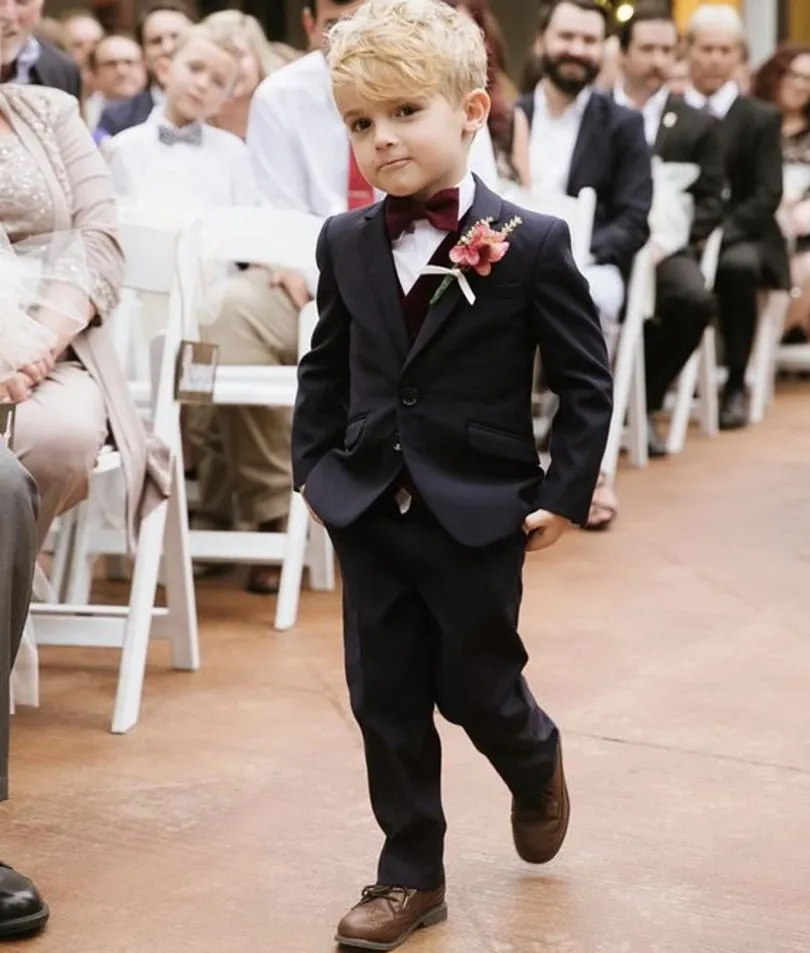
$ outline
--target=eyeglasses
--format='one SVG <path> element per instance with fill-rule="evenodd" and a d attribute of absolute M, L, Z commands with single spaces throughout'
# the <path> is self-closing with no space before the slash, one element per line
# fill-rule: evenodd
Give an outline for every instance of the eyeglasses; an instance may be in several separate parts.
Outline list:
<path fill-rule="evenodd" d="M 97 69 L 107 69 L 116 68 L 120 66 L 127 67 L 133 67 L 142 64 L 140 58 L 121 58 L 113 60 L 101 61 L 97 63 Z"/>
<path fill-rule="evenodd" d="M 810 86 L 810 73 L 804 73 L 791 69 L 789 69 L 786 76 L 796 82 L 805 85 Z"/>

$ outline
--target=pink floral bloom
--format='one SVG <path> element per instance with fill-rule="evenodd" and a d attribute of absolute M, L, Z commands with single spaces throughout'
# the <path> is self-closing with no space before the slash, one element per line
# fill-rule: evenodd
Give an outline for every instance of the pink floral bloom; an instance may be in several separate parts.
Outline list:
<path fill-rule="evenodd" d="M 491 273 L 492 265 L 502 259 L 506 254 L 510 246 L 509 242 L 505 240 L 506 235 L 504 231 L 496 231 L 491 228 L 488 223 L 482 221 L 473 226 L 461 242 L 451 249 L 449 257 L 454 264 L 463 269 L 473 269 L 479 276 L 486 276 Z"/>

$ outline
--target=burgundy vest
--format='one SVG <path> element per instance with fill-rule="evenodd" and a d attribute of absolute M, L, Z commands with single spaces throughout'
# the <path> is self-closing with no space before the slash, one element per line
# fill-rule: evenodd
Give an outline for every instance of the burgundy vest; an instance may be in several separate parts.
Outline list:
<path fill-rule="evenodd" d="M 417 280 L 406 296 L 399 287 L 402 307 L 411 342 L 415 341 L 430 308 L 430 301 L 437 290 L 443 279 L 443 275 L 422 275 Z M 449 252 L 459 240 L 459 233 L 449 233 L 430 260 L 430 264 L 449 266 Z"/>

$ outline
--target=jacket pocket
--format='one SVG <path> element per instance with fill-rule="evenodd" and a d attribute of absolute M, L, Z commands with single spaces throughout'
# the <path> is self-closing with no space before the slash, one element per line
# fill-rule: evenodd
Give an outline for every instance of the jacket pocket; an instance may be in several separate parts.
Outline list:
<path fill-rule="evenodd" d="M 485 454 L 535 466 L 539 466 L 539 457 L 533 440 L 510 432 L 471 422 L 467 426 L 468 443 L 476 450 Z"/>
<path fill-rule="evenodd" d="M 367 415 L 364 415 L 351 420 L 348 424 L 345 430 L 344 439 L 344 449 L 348 451 L 352 450 L 360 440 L 366 423 Z"/>

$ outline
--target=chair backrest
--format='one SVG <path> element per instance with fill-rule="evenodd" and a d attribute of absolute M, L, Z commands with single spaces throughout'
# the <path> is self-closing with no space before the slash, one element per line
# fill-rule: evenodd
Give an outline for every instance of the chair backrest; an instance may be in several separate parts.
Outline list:
<path fill-rule="evenodd" d="M 789 201 L 797 201 L 805 197 L 810 189 L 810 163 L 786 163 L 783 167 L 783 199 Z"/>
<path fill-rule="evenodd" d="M 568 226 L 571 234 L 572 250 L 575 261 L 580 268 L 584 267 L 589 258 L 596 206 L 596 191 L 591 188 L 583 188 L 576 197 L 556 193 L 537 191 L 531 192 L 527 190 L 515 191 L 509 199 L 530 210 L 562 219 Z"/>

